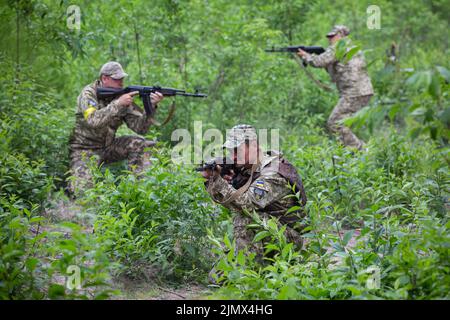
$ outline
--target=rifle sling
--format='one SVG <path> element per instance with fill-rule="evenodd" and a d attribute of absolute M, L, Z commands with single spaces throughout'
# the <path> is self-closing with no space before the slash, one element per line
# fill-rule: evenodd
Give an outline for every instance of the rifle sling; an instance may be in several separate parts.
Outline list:
<path fill-rule="evenodd" d="M 158 126 L 163 126 L 169 122 L 173 116 L 176 108 L 176 104 L 174 99 L 173 101 L 169 108 L 169 113 L 166 119 L 161 123 L 160 123 L 150 115 L 149 120 L 153 125 Z"/>
<path fill-rule="evenodd" d="M 259 160 L 258 162 L 252 165 L 250 177 L 244 185 L 234 192 L 226 199 L 223 201 L 218 201 L 219 204 L 224 205 L 225 205 L 235 200 L 247 191 L 253 181 L 253 176 L 255 171 L 259 164 Z"/>
<path fill-rule="evenodd" d="M 313 74 L 308 71 L 303 64 L 303 62 L 294 52 L 293 56 L 294 58 L 301 68 L 302 69 L 304 70 L 306 75 L 315 83 L 320 87 L 325 90 L 329 92 L 331 92 L 334 90 L 314 77 Z"/>

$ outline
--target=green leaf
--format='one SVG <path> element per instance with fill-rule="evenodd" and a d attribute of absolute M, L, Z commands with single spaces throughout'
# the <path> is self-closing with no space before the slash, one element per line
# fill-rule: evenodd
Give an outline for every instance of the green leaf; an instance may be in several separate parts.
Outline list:
<path fill-rule="evenodd" d="M 448 84 L 450 81 L 450 74 L 449 70 L 444 67 L 440 66 L 436 66 L 436 68 L 440 74 L 445 80 Z"/>
<path fill-rule="evenodd" d="M 269 236 L 270 236 L 270 232 L 263 230 L 256 234 L 253 240 L 253 242 L 257 242 L 260 241 L 265 238 Z"/>
<path fill-rule="evenodd" d="M 350 61 L 352 57 L 360 51 L 360 46 L 355 46 L 353 47 L 347 51 L 344 58 L 344 62 L 346 62 Z"/>
<path fill-rule="evenodd" d="M 423 107 L 422 107 L 415 109 L 412 113 L 411 111 L 411 115 L 416 116 L 423 116 L 427 111 L 427 109 Z"/>
<path fill-rule="evenodd" d="M 54 299 L 63 298 L 65 295 L 65 287 L 61 285 L 57 284 L 51 284 L 48 290 L 48 295 L 50 299 Z"/>
<path fill-rule="evenodd" d="M 394 284 L 394 288 L 397 289 L 409 283 L 410 281 L 410 279 L 408 275 L 403 275 L 396 279 L 396 280 Z"/>
<path fill-rule="evenodd" d="M 274 244 L 269 243 L 265 245 L 266 250 L 265 251 L 266 254 L 272 251 L 279 251 L 279 247 Z"/>
<path fill-rule="evenodd" d="M 419 71 L 421 72 L 417 72 L 407 79 L 406 84 L 414 89 L 428 89 L 431 83 L 431 72 L 429 71 Z"/>
<path fill-rule="evenodd" d="M 229 263 L 232 263 L 235 257 L 235 250 L 233 248 L 228 252 L 227 257 L 227 259 Z"/>
<path fill-rule="evenodd" d="M 440 80 L 437 74 L 435 73 L 433 73 L 431 77 L 431 80 L 428 89 L 428 91 L 432 97 L 436 100 L 438 100 L 440 97 L 441 93 L 441 89 Z"/>
<path fill-rule="evenodd" d="M 417 138 L 421 133 L 422 131 L 422 127 L 418 127 L 411 130 L 410 135 L 411 139 L 413 140 Z"/>
<path fill-rule="evenodd" d="M 337 60 L 340 61 L 341 61 L 345 54 L 346 50 L 346 46 L 345 39 L 340 39 L 337 43 L 335 47 L 335 55 Z"/>
<path fill-rule="evenodd" d="M 282 253 L 283 260 L 284 259 L 286 259 L 290 252 L 293 245 L 293 243 L 289 243 L 283 248 Z"/>
<path fill-rule="evenodd" d="M 44 221 L 44 217 L 40 216 L 35 216 L 37 217 L 33 217 L 28 221 L 31 223 L 36 223 Z"/>
<path fill-rule="evenodd" d="M 286 213 L 287 214 L 288 214 L 295 211 L 299 210 L 302 208 L 299 206 L 294 206 L 290 208 L 289 208 Z"/>
<path fill-rule="evenodd" d="M 351 230 L 349 231 L 344 234 L 343 241 L 343 245 L 346 246 L 352 237 L 354 233 L 354 230 Z"/>
<path fill-rule="evenodd" d="M 393 105 L 390 109 L 388 113 L 389 118 L 391 122 L 395 120 L 394 119 L 397 114 L 401 109 L 401 106 L 398 104 L 394 104 L 396 105 Z"/>
<path fill-rule="evenodd" d="M 230 249 L 232 248 L 232 246 L 227 234 L 225 234 L 223 240 L 224 243 L 227 248 Z"/>
<path fill-rule="evenodd" d="M 240 250 L 237 256 L 237 262 L 242 266 L 246 265 L 245 264 L 245 256 L 242 250 Z"/>
<path fill-rule="evenodd" d="M 26 267 L 30 273 L 31 272 L 35 269 L 36 266 L 39 262 L 40 261 L 36 258 L 31 257 L 33 258 L 28 258 L 25 263 Z"/>
<path fill-rule="evenodd" d="M 81 226 L 77 224 L 70 222 L 67 221 L 59 223 L 59 226 L 70 229 L 74 231 L 79 231 L 81 230 Z"/>
<path fill-rule="evenodd" d="M 270 219 L 267 224 L 269 228 L 270 229 L 275 230 L 273 231 L 278 230 L 278 227 L 276 222 L 272 219 Z"/>

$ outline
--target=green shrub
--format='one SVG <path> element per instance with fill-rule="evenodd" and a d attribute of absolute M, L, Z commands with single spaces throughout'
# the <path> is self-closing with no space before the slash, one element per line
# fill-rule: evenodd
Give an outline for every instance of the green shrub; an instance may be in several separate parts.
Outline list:
<path fill-rule="evenodd" d="M 22 204 L 15 201 L 15 195 L 9 200 L 0 196 L 0 299 L 85 299 L 90 298 L 103 299 L 118 293 L 109 288 L 108 278 L 114 264 L 110 264 L 102 248 L 102 244 L 96 241 L 94 236 L 84 233 L 79 226 L 69 223 L 62 223 L 58 226 L 51 227 L 45 217 L 37 215 L 37 205 L 30 209 L 22 208 Z M 79 280 L 80 288 L 68 288 L 69 278 L 72 274 L 71 267 L 79 268 Z"/>
<path fill-rule="evenodd" d="M 267 258 L 263 264 L 257 262 L 252 254 L 236 252 L 231 238 L 227 235 L 221 240 L 220 235 L 209 233 L 220 258 L 216 266 L 222 286 L 213 296 L 222 298 L 265 299 L 448 299 L 449 270 L 448 262 L 448 198 L 449 172 L 441 150 L 435 149 L 434 144 L 418 139 L 413 143 L 400 134 L 389 137 L 376 137 L 371 140 L 369 152 L 353 154 L 347 150 L 336 146 L 325 148 L 306 146 L 301 149 L 288 148 L 287 158 L 296 164 L 303 178 L 308 198 L 306 221 L 308 225 L 303 235 L 308 243 L 302 251 L 294 251 L 284 238 L 282 231 L 273 222 L 265 223 L 255 221 L 263 231 L 254 237 L 257 242 L 261 234 L 271 240 L 265 245 L 266 251 L 276 252 L 274 258 Z M 368 286 L 373 268 L 379 270 L 378 288 Z M 349 242 L 356 229 L 360 232 L 350 247 Z"/>
<path fill-rule="evenodd" d="M 23 155 L 21 154 L 2 154 L 0 157 L 0 197 L 8 198 L 13 195 L 17 196 L 23 206 L 30 207 L 34 203 L 41 204 L 48 198 L 48 194 L 53 186 L 53 181 L 48 175 L 45 170 L 45 164 L 43 160 L 37 161 L 32 161 Z"/>
<path fill-rule="evenodd" d="M 96 204 L 92 209 L 96 216 L 95 229 L 100 241 L 110 246 L 110 254 L 113 259 L 121 262 L 125 267 L 125 272 L 139 274 L 145 266 L 154 265 L 161 270 L 161 274 L 169 278 L 198 278 L 204 281 L 204 273 L 197 272 L 208 270 L 212 264 L 209 243 L 206 237 L 206 228 L 217 230 L 223 214 L 221 210 L 213 205 L 205 190 L 201 179 L 190 169 L 172 165 L 154 164 L 140 181 L 133 174 L 114 177 L 107 168 L 104 174 L 97 172 L 99 176 L 94 188 L 87 191 L 86 205 Z"/>

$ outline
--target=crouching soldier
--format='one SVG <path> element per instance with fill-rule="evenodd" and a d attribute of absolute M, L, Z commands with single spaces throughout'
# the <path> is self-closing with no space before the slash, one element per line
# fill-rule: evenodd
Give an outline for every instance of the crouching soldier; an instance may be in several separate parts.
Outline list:
<path fill-rule="evenodd" d="M 254 211 L 263 219 L 274 217 L 278 219 L 279 224 L 286 225 L 286 230 L 285 234 L 288 241 L 293 242 L 300 250 L 302 243 L 298 228 L 304 216 L 303 210 L 294 211 L 288 214 L 287 211 L 294 206 L 303 207 L 306 203 L 306 197 L 301 180 L 295 168 L 280 155 L 272 152 L 263 153 L 258 143 L 256 131 L 251 125 L 237 125 L 229 132 L 224 146 L 229 152 L 234 163 L 234 170 L 225 175 L 220 173 L 220 165 L 214 170 L 202 170 L 202 176 L 206 179 L 205 184 L 208 192 L 214 201 L 232 210 L 235 214 L 233 218 L 234 236 L 237 250 L 255 251 L 261 258 L 263 251 L 263 243 L 252 243 L 255 235 L 254 230 L 248 229 L 248 225 L 253 223 L 253 218 L 247 213 Z M 301 195 L 301 199 L 291 196 L 297 192 Z"/>
<path fill-rule="evenodd" d="M 107 100 L 98 98 L 96 92 L 97 87 L 123 88 L 123 80 L 127 76 L 119 62 L 107 62 L 100 70 L 99 79 L 85 87 L 78 97 L 76 117 L 76 122 L 69 141 L 69 154 L 72 178 L 69 184 L 69 190 L 74 194 L 81 192 L 90 185 L 91 176 L 88 166 L 89 158 L 93 156 L 97 158 L 98 164 L 115 162 L 127 159 L 130 170 L 138 173 L 143 171 L 150 162 L 144 153 L 145 148 L 151 146 L 155 143 L 138 136 L 126 136 L 116 137 L 116 131 L 124 123 L 132 130 L 139 134 L 145 134 L 153 122 L 152 118 L 148 117 L 143 110 L 133 103 L 133 98 L 137 92 L 125 94 L 116 99 Z M 154 106 L 164 98 L 160 93 L 151 93 L 151 101 Z"/>

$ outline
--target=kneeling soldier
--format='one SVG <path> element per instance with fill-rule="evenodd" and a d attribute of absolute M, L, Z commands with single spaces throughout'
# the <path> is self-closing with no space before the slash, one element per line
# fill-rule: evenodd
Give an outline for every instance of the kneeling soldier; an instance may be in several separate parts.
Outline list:
<path fill-rule="evenodd" d="M 87 161 L 92 156 L 97 156 L 98 164 L 105 163 L 110 163 L 127 159 L 130 170 L 140 173 L 149 165 L 149 160 L 145 158 L 144 149 L 153 145 L 155 143 L 138 136 L 126 136 L 116 137 L 116 131 L 124 123 L 132 130 L 139 134 L 147 133 L 153 119 L 147 116 L 143 110 L 133 103 L 133 97 L 139 92 L 132 92 L 111 100 L 98 99 L 96 91 L 97 87 L 123 88 L 123 79 L 127 76 L 119 62 L 108 62 L 101 67 L 99 79 L 84 88 L 78 98 L 78 105 L 76 115 L 76 123 L 70 138 L 69 145 L 72 180 L 69 184 L 69 190 L 75 194 L 81 192 L 90 185 L 91 175 L 88 169 Z M 157 92 L 151 95 L 152 104 L 155 105 L 163 99 L 163 95 Z"/>
<path fill-rule="evenodd" d="M 298 230 L 299 223 L 304 216 L 303 209 L 287 214 L 287 210 L 294 206 L 303 207 L 306 203 L 306 197 L 301 180 L 294 166 L 292 165 L 280 155 L 272 152 L 263 153 L 258 143 L 255 129 L 249 125 L 236 125 L 228 134 L 224 147 L 230 151 L 234 166 L 234 172 L 226 175 L 220 174 L 219 170 L 202 170 L 202 176 L 207 179 L 205 183 L 208 193 L 212 196 L 213 200 L 235 212 L 233 221 L 236 250 L 249 249 L 254 251 L 261 256 L 263 252 L 262 243 L 253 243 L 254 231 L 246 227 L 253 222 L 252 217 L 245 213 L 254 211 L 263 219 L 268 219 L 275 216 L 280 224 L 287 225 L 285 233 L 287 240 L 296 244 L 299 249 L 302 243 Z M 301 195 L 301 199 L 286 196 L 295 195 L 296 191 Z"/>

